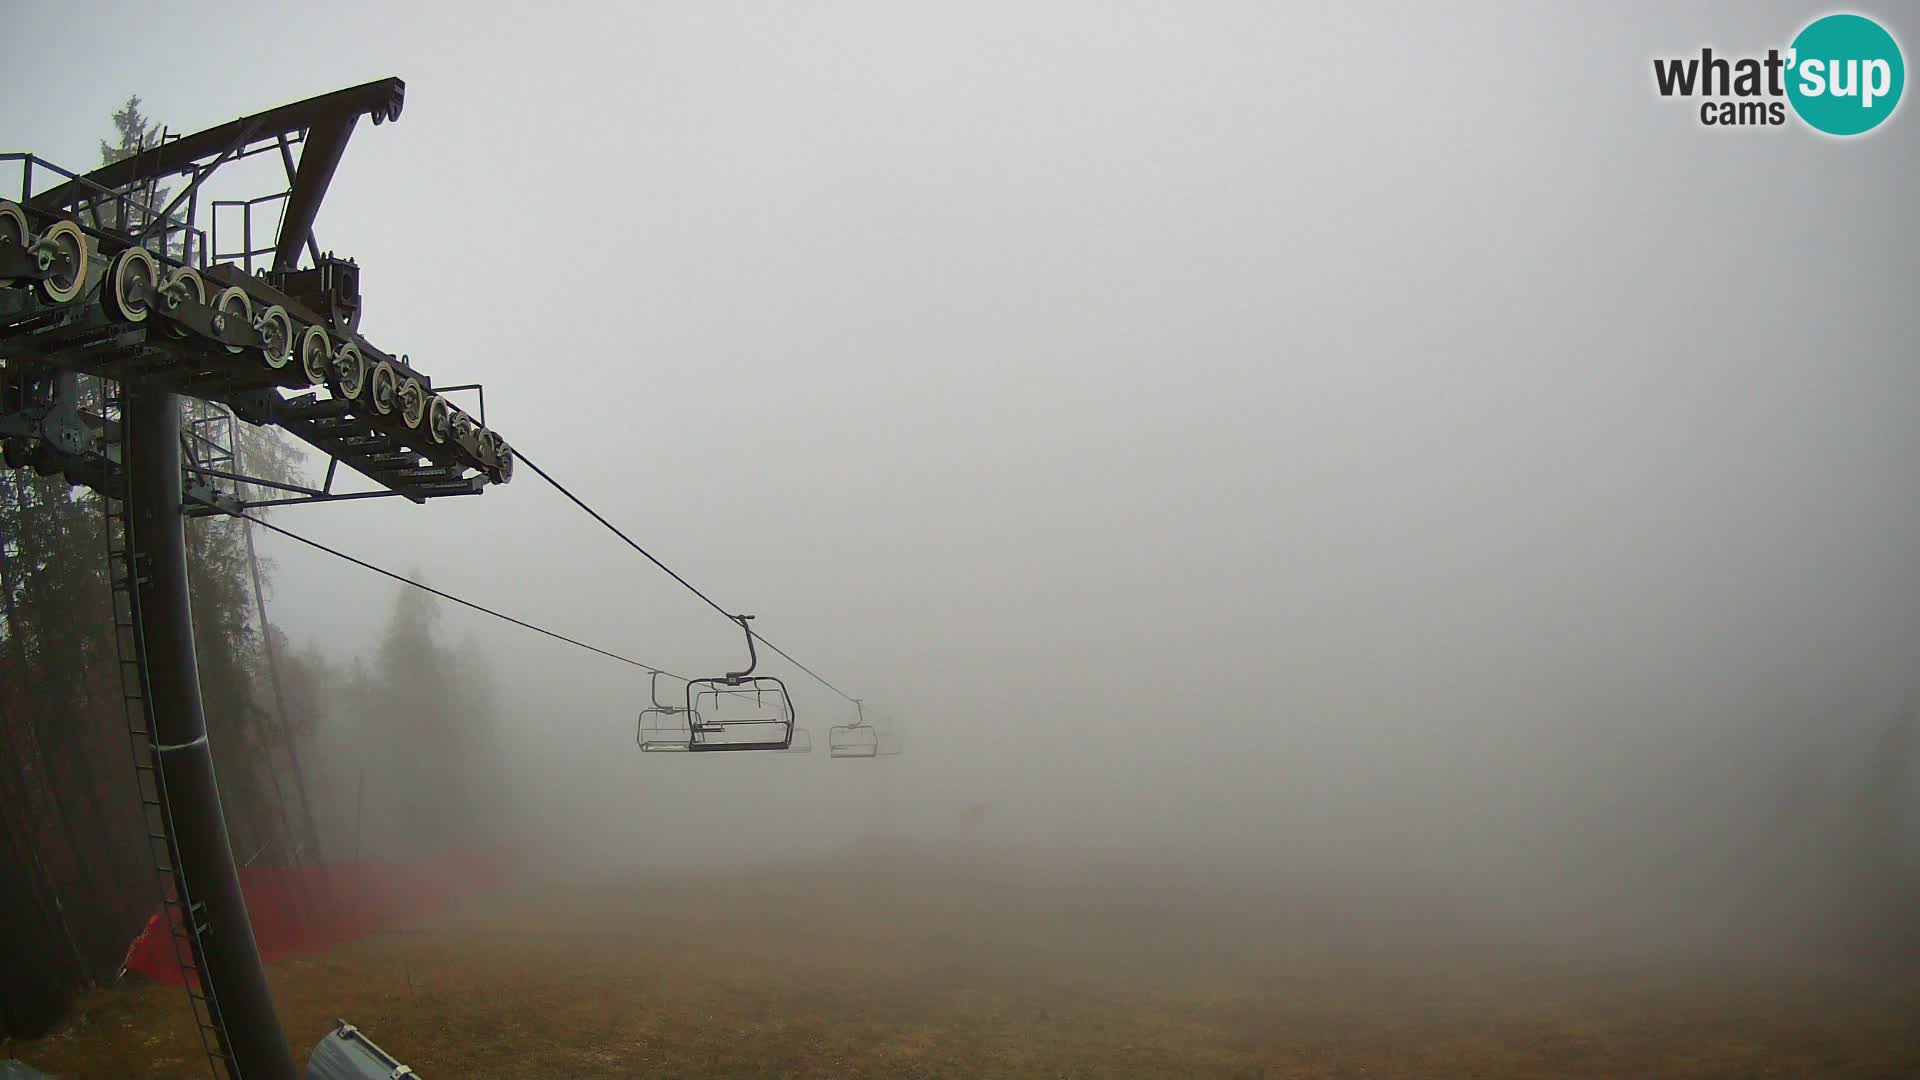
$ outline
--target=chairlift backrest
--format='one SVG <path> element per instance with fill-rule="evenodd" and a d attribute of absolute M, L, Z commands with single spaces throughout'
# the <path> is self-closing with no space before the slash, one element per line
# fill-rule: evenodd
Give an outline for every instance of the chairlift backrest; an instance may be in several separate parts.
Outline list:
<path fill-rule="evenodd" d="M 650 698 L 653 709 L 671 714 L 680 711 L 681 707 L 670 702 L 664 702 L 660 700 L 658 692 L 658 684 L 660 676 L 665 673 L 654 669 L 651 673 L 650 682 Z"/>
<path fill-rule="evenodd" d="M 709 724 L 788 723 L 792 716 L 792 705 L 783 685 L 768 677 L 757 677 L 740 686 L 708 685 L 709 680 L 692 680 L 687 708 L 699 713 Z"/>

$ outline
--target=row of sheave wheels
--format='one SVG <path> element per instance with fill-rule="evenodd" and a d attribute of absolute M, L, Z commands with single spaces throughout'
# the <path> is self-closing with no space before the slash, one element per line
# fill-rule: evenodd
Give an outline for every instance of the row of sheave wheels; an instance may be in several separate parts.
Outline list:
<path fill-rule="evenodd" d="M 458 443 L 471 446 L 484 464 L 497 470 L 503 483 L 511 473 L 512 453 L 505 441 L 440 396 L 430 393 L 415 376 L 403 376 L 385 359 L 371 362 L 353 341 L 336 341 L 322 325 L 300 325 L 278 304 L 258 305 L 244 289 L 231 285 L 209 298 L 206 280 L 191 267 L 165 268 L 146 249 L 130 248 L 116 255 L 107 274 L 104 302 L 112 318 L 133 323 L 146 322 L 157 304 L 176 306 L 188 302 L 212 308 L 218 317 L 252 327 L 262 340 L 257 349 L 265 366 L 279 372 L 295 366 L 310 385 L 327 387 L 336 397 L 365 405 L 380 417 L 396 416 L 408 431 L 424 430 L 434 444 Z M 193 332 L 169 320 L 165 332 L 184 339 Z M 222 343 L 231 354 L 245 353 L 249 347 Z"/>
<path fill-rule="evenodd" d="M 110 318 L 133 324 L 147 323 L 157 306 L 175 308 L 187 302 L 214 309 L 216 330 L 224 333 L 229 322 L 253 328 L 261 342 L 255 346 L 220 343 L 232 355 L 256 349 L 267 368 L 282 372 L 295 365 L 309 386 L 326 386 L 334 396 L 366 406 L 381 417 L 396 416 L 408 431 L 424 431 L 434 444 L 466 446 L 503 484 L 511 475 L 513 455 L 505 441 L 411 376 L 403 376 L 386 360 L 371 361 L 351 340 L 337 342 L 324 326 L 298 324 L 281 305 L 257 303 L 243 288 L 231 285 L 210 296 L 205 278 L 194 268 L 166 266 L 145 248 L 132 247 L 112 257 L 100 286 L 102 304 Z M 46 303 L 65 306 L 83 296 L 97 255 L 76 223 L 61 219 L 34 235 L 25 211 L 17 204 L 0 200 L 0 242 L 18 244 L 37 260 L 43 275 L 32 283 Z M 162 319 L 165 333 L 184 340 L 195 333 L 180 322 Z M 0 289 L 22 284 L 8 277 L 0 280 Z"/>

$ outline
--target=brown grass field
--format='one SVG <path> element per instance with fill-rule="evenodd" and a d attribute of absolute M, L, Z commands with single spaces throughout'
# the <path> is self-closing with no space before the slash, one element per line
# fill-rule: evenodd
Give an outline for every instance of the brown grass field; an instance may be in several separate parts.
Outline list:
<path fill-rule="evenodd" d="M 298 1059 L 341 1016 L 431 1080 L 473 1077 L 1630 1077 L 1920 1077 L 1920 976 L 1905 965 L 1864 966 L 1648 953 L 1637 959 L 1454 941 L 1412 923 L 1268 898 L 1217 904 L 1184 872 L 1032 877 L 936 862 L 860 861 L 747 872 L 528 885 L 437 919 L 272 968 L 272 984 Z M 179 988 L 149 986 L 92 993 L 58 1035 L 0 1050 L 63 1077 L 206 1076 Z"/>

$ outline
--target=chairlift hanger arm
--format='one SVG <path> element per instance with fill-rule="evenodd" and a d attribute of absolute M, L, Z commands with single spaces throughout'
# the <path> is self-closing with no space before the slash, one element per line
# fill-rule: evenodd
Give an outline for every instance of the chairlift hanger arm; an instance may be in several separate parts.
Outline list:
<path fill-rule="evenodd" d="M 661 672 L 656 670 L 650 674 L 650 699 L 654 709 L 666 709 L 672 707 L 661 703 L 658 699 L 657 685 Z"/>
<path fill-rule="evenodd" d="M 742 614 L 729 616 L 743 631 L 747 642 L 749 654 L 749 663 L 743 671 L 727 673 L 725 680 L 729 685 L 743 681 L 752 676 L 757 666 L 757 654 L 754 643 L 755 636 L 749 623 L 755 616 Z"/>

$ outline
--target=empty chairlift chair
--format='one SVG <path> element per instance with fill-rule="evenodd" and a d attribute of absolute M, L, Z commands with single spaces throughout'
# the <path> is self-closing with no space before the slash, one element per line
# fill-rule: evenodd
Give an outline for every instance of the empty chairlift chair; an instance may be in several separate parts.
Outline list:
<path fill-rule="evenodd" d="M 734 616 L 748 639 L 749 663 L 745 670 L 721 676 L 689 680 L 686 690 L 685 718 L 689 721 L 689 739 L 686 749 L 693 752 L 738 751 L 787 751 L 805 753 L 811 750 L 810 736 L 796 725 L 792 701 L 782 679 L 752 674 L 758 663 L 753 634 L 748 624 L 752 616 Z"/>
<path fill-rule="evenodd" d="M 879 735 L 872 727 L 862 724 L 831 727 L 829 735 L 829 755 L 834 758 L 870 758 L 879 756 Z"/>
<path fill-rule="evenodd" d="M 705 685 L 691 687 L 690 705 L 682 710 L 683 716 L 691 718 L 691 740 L 686 748 L 693 751 L 762 750 L 806 753 L 812 750 L 810 732 L 794 723 L 791 701 L 771 677 L 757 677 L 746 680 L 741 686 Z M 694 680 L 695 685 L 708 680 Z"/>
<path fill-rule="evenodd" d="M 855 699 L 857 718 L 853 724 L 832 726 L 829 730 L 829 755 L 834 758 L 869 758 L 878 756 L 880 742 L 879 733 L 866 720 L 861 700 Z"/>
<path fill-rule="evenodd" d="M 640 712 L 638 720 L 637 744 L 643 752 L 684 752 L 690 749 L 692 741 L 692 718 L 687 709 L 680 705 L 661 702 L 658 697 L 658 680 L 662 672 L 654 671 L 650 684 L 651 705 Z"/>

